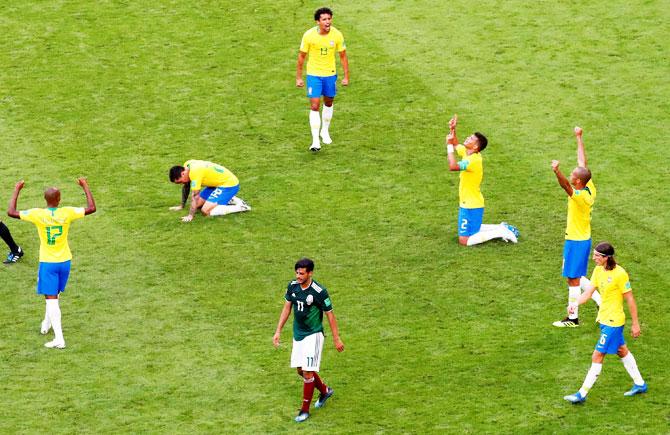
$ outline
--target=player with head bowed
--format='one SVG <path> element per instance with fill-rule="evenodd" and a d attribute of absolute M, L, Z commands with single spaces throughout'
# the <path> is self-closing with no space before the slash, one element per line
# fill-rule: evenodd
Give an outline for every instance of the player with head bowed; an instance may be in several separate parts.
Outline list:
<path fill-rule="evenodd" d="M 320 8 L 315 12 L 314 17 L 317 25 L 304 33 L 298 55 L 296 74 L 296 87 L 302 87 L 306 84 L 302 77 L 303 65 L 307 57 L 307 95 L 310 105 L 309 121 L 312 135 L 311 151 L 319 151 L 321 147 L 320 137 L 324 144 L 331 144 L 332 140 L 329 133 L 329 128 L 333 115 L 333 102 L 337 92 L 336 87 L 337 78 L 336 69 L 335 52 L 339 53 L 340 60 L 344 71 L 344 77 L 341 82 L 343 86 L 349 85 L 349 68 L 345 42 L 342 33 L 332 26 L 333 11 L 328 8 Z M 320 102 L 323 95 L 323 106 L 321 117 L 319 114 Z"/>
<path fill-rule="evenodd" d="M 587 273 L 589 254 L 592 245 L 591 238 L 591 214 L 596 195 L 596 189 L 591 172 L 588 167 L 584 143 L 582 138 L 583 130 L 579 127 L 574 127 L 577 144 L 577 167 L 571 172 L 569 180 L 560 170 L 558 160 L 552 160 L 552 168 L 560 185 L 568 196 L 568 207 L 563 256 L 562 276 L 567 278 L 568 288 L 568 305 L 573 305 L 580 295 L 583 288 L 588 285 L 588 281 L 585 277 Z M 579 326 L 578 308 L 571 312 L 562 320 L 552 323 L 557 327 L 575 327 Z M 593 300 L 600 306 L 600 294 L 596 291 L 593 295 Z"/>
<path fill-rule="evenodd" d="M 574 312 L 578 305 L 582 304 L 589 300 L 597 289 L 601 292 L 602 300 L 599 309 L 597 320 L 600 324 L 601 333 L 592 356 L 592 364 L 579 391 L 574 394 L 565 396 L 564 399 L 574 404 L 584 402 L 589 391 L 594 384 L 601 372 L 604 359 L 607 354 L 617 354 L 634 383 L 632 388 L 623 394 L 626 396 L 632 396 L 647 392 L 648 388 L 640 373 L 635 359 L 625 343 L 624 336 L 625 315 L 623 307 L 623 300 L 627 303 L 632 320 L 631 331 L 633 338 L 639 337 L 641 333 L 636 304 L 626 270 L 616 263 L 614 256 L 614 248 L 609 242 L 602 242 L 595 247 L 592 258 L 596 264 L 590 282 L 585 285 L 585 291 L 568 308 L 568 313 Z"/>
<path fill-rule="evenodd" d="M 191 203 L 188 215 L 182 217 L 182 222 L 191 222 L 199 208 L 204 216 L 219 216 L 252 210 L 250 206 L 236 195 L 240 188 L 238 178 L 230 171 L 221 165 L 207 161 L 199 160 L 189 160 L 182 166 L 173 166 L 169 171 L 169 180 L 174 183 L 183 185 L 181 205 L 170 207 L 170 210 L 177 211 L 183 209 L 191 193 Z"/>
<path fill-rule="evenodd" d="M 324 312 L 328 319 L 335 347 L 339 353 L 344 350 L 344 344 L 340 338 L 337 321 L 333 312 L 333 307 L 326 288 L 312 279 L 314 267 L 314 261 L 304 257 L 295 264 L 295 279 L 289 283 L 284 297 L 285 301 L 273 339 L 274 346 L 279 347 L 281 332 L 292 310 L 294 314 L 293 331 L 293 344 L 291 358 L 291 367 L 297 368 L 298 375 L 303 378 L 303 399 L 301 408 L 295 418 L 295 422 L 301 422 L 309 418 L 310 406 L 315 388 L 319 390 L 320 396 L 314 407 L 321 408 L 333 394 L 333 389 L 327 386 L 320 378 L 319 374 L 324 337 L 322 320 Z"/>
<path fill-rule="evenodd" d="M 482 224 L 484 211 L 484 199 L 480 189 L 483 176 L 483 161 L 481 153 L 487 146 L 488 140 L 482 133 L 476 132 L 467 138 L 462 145 L 458 145 L 458 139 L 456 135 L 457 115 L 454 115 L 449 123 L 450 131 L 447 137 L 447 154 L 450 171 L 459 171 L 459 204 L 458 227 L 459 245 L 470 246 L 482 243 L 493 239 L 500 238 L 506 242 L 511 241 L 516 244 L 519 233 L 517 228 L 504 222 L 497 224 Z M 455 154 L 460 156 L 461 160 L 457 161 Z"/>
<path fill-rule="evenodd" d="M 46 302 L 45 316 L 41 324 L 40 332 L 45 335 L 53 328 L 54 339 L 44 344 L 49 348 L 65 349 L 65 341 L 63 336 L 59 300 L 60 293 L 64 292 L 70 273 L 72 256 L 68 242 L 69 227 L 74 220 L 79 219 L 96 211 L 96 206 L 86 178 L 78 178 L 78 184 L 83 188 L 86 198 L 87 208 L 69 207 L 60 207 L 61 193 L 56 187 L 47 188 L 44 193 L 47 208 L 34 208 L 17 212 L 17 205 L 19 194 L 24 186 L 24 181 L 19 181 L 16 185 L 10 201 L 8 213 L 10 217 L 33 223 L 37 229 L 40 240 L 39 266 L 37 286 L 37 293 L 45 296 Z"/>

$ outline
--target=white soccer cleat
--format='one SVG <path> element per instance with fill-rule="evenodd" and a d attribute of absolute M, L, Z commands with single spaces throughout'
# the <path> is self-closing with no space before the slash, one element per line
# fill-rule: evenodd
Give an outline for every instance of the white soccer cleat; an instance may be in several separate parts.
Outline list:
<path fill-rule="evenodd" d="M 64 341 L 62 341 L 52 340 L 52 341 L 45 343 L 44 346 L 48 348 L 64 349 L 66 346 Z"/>
<path fill-rule="evenodd" d="M 51 324 L 47 321 L 49 320 L 43 320 L 41 324 L 40 331 L 41 334 L 44 335 L 48 334 L 51 328 Z"/>
<path fill-rule="evenodd" d="M 320 134 L 320 136 L 324 144 L 331 144 L 332 142 L 332 140 L 330 136 L 328 131 L 324 131 L 322 130 Z"/>
<path fill-rule="evenodd" d="M 321 148 L 320 143 L 316 142 L 317 143 L 312 143 L 312 144 L 309 149 L 309 150 L 313 152 L 317 152 L 320 151 Z"/>

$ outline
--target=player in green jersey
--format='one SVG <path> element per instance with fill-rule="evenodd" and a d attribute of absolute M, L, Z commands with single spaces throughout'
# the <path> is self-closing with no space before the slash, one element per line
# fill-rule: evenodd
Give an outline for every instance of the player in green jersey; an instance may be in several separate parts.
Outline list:
<path fill-rule="evenodd" d="M 296 279 L 290 282 L 286 291 L 284 304 L 273 339 L 274 346 L 279 347 L 281 331 L 293 309 L 294 314 L 293 333 L 293 343 L 291 359 L 291 367 L 297 368 L 298 375 L 304 379 L 302 407 L 294 421 L 299 422 L 305 421 L 309 416 L 309 410 L 315 387 L 321 392 L 320 396 L 314 407 L 321 408 L 333 393 L 333 389 L 327 386 L 318 375 L 324 338 L 322 321 L 324 312 L 328 319 L 336 349 L 341 353 L 344 349 L 344 345 L 339 336 L 337 321 L 333 312 L 333 307 L 326 288 L 312 279 L 314 264 L 312 260 L 304 258 L 295 263 L 295 273 Z"/>

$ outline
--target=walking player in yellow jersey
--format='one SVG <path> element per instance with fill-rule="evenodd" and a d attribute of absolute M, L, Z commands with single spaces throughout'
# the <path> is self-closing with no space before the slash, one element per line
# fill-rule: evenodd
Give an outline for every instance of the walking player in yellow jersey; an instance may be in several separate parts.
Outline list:
<path fill-rule="evenodd" d="M 569 180 L 563 175 L 559 168 L 560 161 L 552 160 L 552 168 L 560 185 L 568 195 L 568 208 L 563 257 L 562 276 L 568 279 L 568 305 L 573 304 L 580 295 L 582 288 L 588 284 L 586 277 L 590 248 L 591 250 L 591 212 L 596 196 L 596 189 L 592 179 L 591 171 L 588 169 L 584 143 L 582 139 L 583 130 L 579 127 L 575 127 L 574 131 L 577 142 L 577 154 L 578 166 L 571 172 Z M 579 325 L 577 308 L 565 318 L 552 324 L 557 327 L 575 327 Z M 596 303 L 600 305 L 600 294 L 595 292 L 593 298 Z"/>
<path fill-rule="evenodd" d="M 470 246 L 482 243 L 497 238 L 516 243 L 519 232 L 517 228 L 503 222 L 499 224 L 482 224 L 484 209 L 484 199 L 480 187 L 483 177 L 483 161 L 480 153 L 486 148 L 488 140 L 483 134 L 476 132 L 466 139 L 463 144 L 459 146 L 456 134 L 457 114 L 449 122 L 450 131 L 447 137 L 447 148 L 450 171 L 460 171 L 459 194 L 459 208 L 458 225 L 459 245 Z M 455 152 L 461 157 L 460 161 L 456 161 Z"/>
<path fill-rule="evenodd" d="M 317 25 L 305 32 L 302 39 L 297 62 L 296 79 L 296 86 L 302 88 L 305 84 L 302 75 L 304 61 L 308 56 L 307 69 L 307 96 L 310 102 L 310 109 L 309 119 L 312 136 L 312 143 L 309 150 L 317 152 L 321 149 L 320 137 L 324 144 L 331 144 L 332 140 L 329 133 L 329 128 L 333 114 L 333 102 L 336 95 L 336 86 L 337 78 L 336 69 L 335 52 L 338 52 L 344 73 L 344 77 L 341 82 L 343 86 L 349 85 L 349 69 L 345 43 L 342 33 L 331 25 L 333 13 L 330 8 L 320 8 L 315 12 L 314 17 Z M 319 115 L 319 108 L 322 95 L 324 106 L 321 117 Z"/>
<path fill-rule="evenodd" d="M 61 322 L 61 313 L 59 305 L 59 294 L 64 292 L 69 276 L 72 256 L 68 242 L 69 227 L 72 221 L 79 219 L 96 211 L 95 203 L 87 182 L 86 178 L 79 178 L 78 183 L 83 189 L 86 196 L 87 208 L 65 207 L 59 207 L 61 196 L 60 191 L 54 187 L 46 188 L 44 196 L 48 208 L 35 208 L 17 212 L 17 205 L 19 193 L 24 186 L 24 181 L 19 181 L 16 185 L 10 201 L 8 213 L 10 217 L 33 223 L 37 229 L 40 240 L 39 268 L 37 286 L 37 293 L 45 296 L 46 302 L 45 316 L 41 324 L 40 332 L 45 336 L 52 327 L 55 335 L 53 340 L 44 344 L 47 348 L 65 348 Z"/>
<path fill-rule="evenodd" d="M 182 202 L 180 206 L 171 207 L 170 210 L 177 211 L 184 208 L 190 192 L 192 198 L 188 216 L 181 217 L 183 222 L 190 222 L 199 208 L 204 216 L 217 216 L 252 210 L 250 206 L 240 198 L 235 196 L 239 190 L 239 180 L 231 171 L 219 164 L 201 160 L 189 160 L 182 166 L 173 166 L 169 171 L 169 178 L 172 183 L 183 184 L 182 193 Z"/>
<path fill-rule="evenodd" d="M 574 404 L 584 402 L 588 393 L 601 373 L 603 360 L 606 354 L 617 354 L 634 383 L 633 387 L 623 395 L 632 396 L 647 392 L 648 388 L 641 375 L 635 359 L 626 346 L 623 333 L 625 322 L 625 315 L 623 307 L 623 300 L 627 302 L 632 320 L 631 331 L 633 338 L 638 338 L 641 332 L 639 323 L 636 303 L 634 299 L 627 272 L 617 264 L 614 258 L 614 247 L 605 241 L 595 247 L 592 258 L 596 264 L 590 283 L 585 286 L 584 293 L 579 296 L 575 302 L 568 307 L 568 312 L 572 313 L 578 305 L 583 304 L 591 298 L 596 289 L 600 290 L 602 298 L 597 319 L 600 324 L 601 334 L 592 356 L 592 364 L 582 386 L 578 392 L 563 398 Z"/>

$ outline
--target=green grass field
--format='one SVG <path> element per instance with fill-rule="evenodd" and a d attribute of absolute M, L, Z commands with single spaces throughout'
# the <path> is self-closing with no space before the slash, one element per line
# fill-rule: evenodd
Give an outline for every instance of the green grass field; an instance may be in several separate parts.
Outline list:
<path fill-rule="evenodd" d="M 72 225 L 73 272 L 61 303 L 67 350 L 45 350 L 39 328 L 45 304 L 34 292 L 39 244 L 33 225 L 2 217 L 27 254 L 19 264 L 0 269 L 0 433 L 288 433 L 670 433 L 670 425 L 668 216 L 668 147 L 670 6 L 667 0 L 526 2 L 402 1 L 334 2 L 334 25 L 346 35 L 352 85 L 339 89 L 331 132 L 334 142 L 315 155 L 307 151 L 310 142 L 305 91 L 294 87 L 296 51 L 319 3 L 285 1 L 228 2 L 6 1 L 0 5 L 0 193 L 5 208 L 16 180 L 26 179 L 19 208 L 43 207 L 42 190 L 51 184 L 61 187 L 64 205 L 85 205 L 76 177 L 88 176 L 99 212 Z M 567 199 L 550 168 L 551 159 L 560 159 L 566 172 L 576 163 L 573 126 L 581 125 L 599 196 L 593 214 L 593 240 L 611 240 L 632 280 L 644 335 L 628 343 L 651 390 L 644 397 L 624 398 L 631 382 L 620 362 L 610 356 L 585 406 L 571 406 L 561 398 L 580 388 L 598 335 L 593 303 L 581 308 L 582 327 L 565 331 L 550 324 L 563 316 L 568 292 L 560 271 Z M 331 402 L 300 427 L 292 421 L 301 400 L 301 382 L 290 367 L 290 323 L 284 330 L 282 348 L 274 350 L 271 340 L 295 260 L 306 255 L 316 260 L 315 278 L 329 288 L 347 351 L 338 355 L 328 334 L 321 375 L 337 391 Z M 523 234 L 517 246 L 496 241 L 474 248 L 458 247 L 456 233 L 458 175 L 449 172 L 443 142 L 451 114 L 459 113 L 459 138 L 477 129 L 489 136 L 483 190 L 487 203 L 485 222 L 517 224 Z M 252 204 L 253 212 L 182 224 L 169 206 L 178 204 L 181 191 L 167 181 L 167 169 L 192 157 L 222 163 L 241 178 L 240 197 Z"/>

